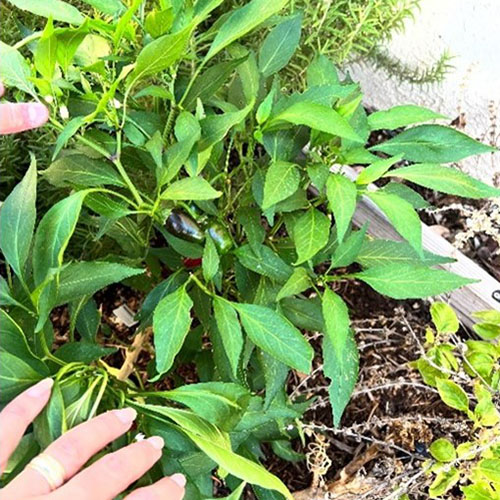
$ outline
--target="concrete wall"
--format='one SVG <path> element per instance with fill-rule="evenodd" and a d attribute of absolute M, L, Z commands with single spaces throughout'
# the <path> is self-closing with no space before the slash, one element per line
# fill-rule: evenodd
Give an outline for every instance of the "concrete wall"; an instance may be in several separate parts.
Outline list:
<path fill-rule="evenodd" d="M 452 121 L 462 114 L 463 130 L 473 137 L 493 145 L 500 146 L 500 0 L 421 0 L 421 11 L 416 13 L 415 20 L 408 20 L 404 33 L 396 34 L 386 47 L 391 55 L 412 67 L 428 67 L 446 48 L 454 57 L 452 63 L 454 67 L 447 75 L 445 81 L 440 84 L 414 85 L 391 78 L 382 70 L 375 70 L 373 63 L 367 62 L 351 65 L 350 71 L 355 80 L 360 80 L 366 96 L 365 104 L 381 109 L 398 104 L 413 103 L 429 107 L 449 117 Z M 487 182 L 500 186 L 500 153 L 460 162 L 460 167 L 465 171 Z"/>

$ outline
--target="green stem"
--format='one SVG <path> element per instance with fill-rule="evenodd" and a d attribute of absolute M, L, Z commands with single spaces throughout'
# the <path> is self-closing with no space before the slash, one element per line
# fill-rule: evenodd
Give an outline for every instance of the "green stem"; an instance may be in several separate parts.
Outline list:
<path fill-rule="evenodd" d="M 131 193 L 134 197 L 138 205 L 142 205 L 143 201 L 139 193 L 132 182 L 125 170 L 119 158 L 113 160 L 113 162 L 118 171 L 127 185 Z"/>
<path fill-rule="evenodd" d="M 191 274 L 190 277 L 191 280 L 195 282 L 204 293 L 212 297 L 215 295 L 213 292 L 209 291 L 207 287 L 201 282 L 195 274 Z"/>
<path fill-rule="evenodd" d="M 36 32 L 30 35 L 16 43 L 13 47 L 13 48 L 17 50 L 28 44 L 33 41 L 38 39 L 42 37 L 42 32 L 40 31 L 41 32 Z"/>

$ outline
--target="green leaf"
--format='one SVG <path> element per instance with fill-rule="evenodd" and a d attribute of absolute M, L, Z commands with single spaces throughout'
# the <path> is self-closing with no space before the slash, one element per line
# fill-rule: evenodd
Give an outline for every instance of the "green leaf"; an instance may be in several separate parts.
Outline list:
<path fill-rule="evenodd" d="M 422 240 L 422 225 L 419 217 L 416 211 L 409 203 L 395 195 L 381 191 L 367 193 L 367 196 L 379 207 L 401 236 L 407 240 L 417 253 L 421 256 L 423 255 Z"/>
<path fill-rule="evenodd" d="M 138 55 L 135 68 L 130 77 L 131 81 L 136 81 L 146 76 L 161 72 L 168 68 L 178 60 L 183 54 L 187 45 L 193 29 L 193 25 L 189 24 L 181 30 L 173 34 L 167 34 L 160 37 L 145 46 Z"/>
<path fill-rule="evenodd" d="M 149 13 L 146 17 L 145 23 L 144 25 L 145 29 L 153 38 L 157 38 L 169 32 L 172 26 L 174 19 L 174 14 L 173 9 L 171 7 L 161 10 L 154 10 Z"/>
<path fill-rule="evenodd" d="M 436 119 L 445 119 L 446 117 L 429 109 L 414 105 L 402 105 L 398 106 L 395 106 L 387 110 L 378 111 L 373 113 L 368 116 L 368 124 L 371 130 L 377 130 L 386 129 L 391 130 L 417 123 L 420 123 Z"/>
<path fill-rule="evenodd" d="M 329 176 L 330 172 L 329 166 L 321 163 L 310 165 L 307 168 L 307 172 L 309 177 L 316 188 L 320 191 L 322 191 L 324 187 Z"/>
<path fill-rule="evenodd" d="M 311 208 L 301 216 L 297 221 L 294 227 L 294 242 L 296 247 L 298 258 L 295 265 L 298 265 L 309 260 L 328 243 L 330 226 L 331 222 L 327 216 L 315 208 Z"/>
<path fill-rule="evenodd" d="M 192 319 L 190 313 L 193 303 L 186 291 L 186 287 L 182 286 L 172 293 L 166 296 L 160 301 L 153 314 L 153 322 L 154 342 L 156 353 L 156 368 L 159 374 L 165 373 L 172 367 L 175 357 L 180 350 L 189 331 Z"/>
<path fill-rule="evenodd" d="M 241 482 L 239 486 L 227 496 L 220 499 L 218 500 L 240 500 L 242 496 L 244 490 L 246 486 L 246 482 Z M 218 499 L 212 498 L 208 500 L 216 500 Z"/>
<path fill-rule="evenodd" d="M 383 192 L 395 195 L 403 199 L 412 205 L 414 209 L 419 210 L 431 207 L 431 204 L 424 199 L 421 195 L 408 186 L 404 184 L 397 182 L 391 182 L 383 187 Z"/>
<path fill-rule="evenodd" d="M 20 9 L 21 9 L 37 15 L 72 24 L 79 25 L 84 22 L 84 18 L 77 8 L 67 3 L 60 0 L 10 0 L 8 1 Z"/>
<path fill-rule="evenodd" d="M 240 385 L 234 383 L 212 382 L 207 382 L 181 386 L 173 390 L 156 392 L 155 396 L 164 397 L 182 404 L 188 407 L 196 413 L 223 430 L 231 431 L 241 419 L 250 399 L 250 393 Z"/>
<path fill-rule="evenodd" d="M 252 304 L 233 304 L 240 316 L 241 321 L 246 332 L 250 339 L 260 348 L 288 366 L 292 367 L 301 372 L 306 373 L 310 372 L 313 355 L 313 350 L 307 341 L 298 329 L 297 329 L 282 316 L 271 309 L 263 306 Z"/>
<path fill-rule="evenodd" d="M 253 107 L 254 101 L 251 101 L 246 107 L 240 110 L 228 112 L 218 115 L 210 115 L 200 121 L 200 123 L 202 130 L 202 139 L 199 144 L 199 152 L 200 152 L 220 142 L 227 134 L 232 127 L 243 122 L 245 118 Z"/>
<path fill-rule="evenodd" d="M 80 298 L 87 295 L 92 295 L 99 290 L 113 283 L 116 283 L 133 276 L 144 273 L 143 269 L 132 268 L 119 263 L 93 261 L 89 262 L 82 261 L 69 264 L 63 268 L 59 275 L 59 285 L 57 291 L 57 297 L 54 305 L 61 305 Z"/>
<path fill-rule="evenodd" d="M 294 269 L 293 273 L 288 280 L 281 289 L 276 297 L 276 301 L 279 301 L 284 298 L 298 294 L 306 290 L 311 287 L 311 281 L 307 272 L 304 268 L 300 267 Z"/>
<path fill-rule="evenodd" d="M 477 467 L 480 472 L 489 480 L 495 483 L 500 482 L 500 459 L 494 458 L 488 458 L 490 459 L 485 458 L 485 459 L 480 460 Z"/>
<path fill-rule="evenodd" d="M 356 261 L 362 248 L 368 226 L 368 222 L 358 231 L 354 231 L 338 246 L 336 248 L 332 257 L 331 263 L 332 267 L 346 267 Z"/>
<path fill-rule="evenodd" d="M 458 161 L 468 156 L 497 151 L 493 147 L 485 145 L 454 129 L 438 125 L 422 125 L 404 131 L 392 139 L 370 148 L 371 150 L 380 151 L 392 155 L 403 154 L 404 159 L 416 162 L 433 162 L 437 163 Z"/>
<path fill-rule="evenodd" d="M 325 288 L 322 300 L 322 311 L 326 329 L 324 334 L 328 337 L 329 341 L 335 352 L 335 357 L 339 362 L 342 358 L 349 335 L 350 327 L 350 322 L 348 308 L 343 300 L 329 288 Z"/>
<path fill-rule="evenodd" d="M 327 180 L 326 187 L 329 204 L 334 216 L 338 242 L 341 243 L 348 229 L 356 208 L 357 191 L 354 183 L 341 174 L 331 174 Z"/>
<path fill-rule="evenodd" d="M 378 160 L 362 170 L 356 180 L 356 184 L 364 185 L 369 184 L 377 180 L 385 174 L 393 165 L 401 160 L 402 155 L 397 156 L 384 159 Z"/>
<path fill-rule="evenodd" d="M 51 207 L 41 220 L 35 235 L 33 254 L 33 269 L 35 285 L 42 283 L 47 276 L 50 269 L 62 266 L 64 252 L 75 229 L 80 214 L 82 203 L 88 191 L 79 191 L 62 200 Z"/>
<path fill-rule="evenodd" d="M 397 264 L 373 267 L 355 275 L 356 277 L 367 283 L 378 292 L 396 299 L 424 298 L 445 293 L 476 281 L 442 270 L 438 270 L 415 264 Z"/>
<path fill-rule="evenodd" d="M 246 61 L 248 55 L 246 56 L 219 63 L 209 68 L 197 78 L 196 78 L 183 103 L 184 109 L 193 109 L 198 98 L 205 103 L 226 81 L 236 68 Z"/>
<path fill-rule="evenodd" d="M 269 208 L 273 205 L 291 196 L 298 189 L 300 181 L 300 173 L 297 165 L 288 162 L 278 161 L 271 164 L 266 174 L 264 189 L 264 196 L 262 205 L 262 209 L 265 210 Z"/>
<path fill-rule="evenodd" d="M 68 69 L 73 59 L 78 48 L 88 34 L 88 30 L 84 25 L 78 29 L 67 28 L 65 29 L 58 29 L 55 35 L 57 39 L 56 56 L 57 61 L 66 73 Z"/>
<path fill-rule="evenodd" d="M 26 362 L 7 352 L 0 352 L 0 365 L 2 368 L 0 372 L 0 403 L 5 403 L 11 400 L 20 393 L 29 387 L 42 379 L 44 375 L 36 371 Z"/>
<path fill-rule="evenodd" d="M 293 268 L 287 264 L 274 252 L 268 247 L 264 245 L 260 246 L 258 251 L 256 252 L 248 245 L 244 245 L 236 250 L 235 253 L 239 261 L 243 266 L 252 271 L 275 280 L 282 283 L 288 280 L 293 271 Z"/>
<path fill-rule="evenodd" d="M 258 108 L 255 116 L 258 124 L 262 124 L 268 119 L 271 114 L 275 95 L 276 91 L 276 87 L 272 87 L 272 89 L 261 103 Z"/>
<path fill-rule="evenodd" d="M 59 384 L 55 383 L 51 391 L 51 395 L 49 401 L 42 411 L 33 422 L 33 426 L 35 438 L 42 449 L 45 449 L 50 444 L 61 436 L 67 429 L 64 401 Z"/>
<path fill-rule="evenodd" d="M 329 394 L 332 409 L 334 425 L 338 428 L 344 410 L 348 403 L 357 380 L 359 363 L 359 356 L 353 333 L 350 329 L 340 358 L 338 356 L 329 336 L 324 336 L 323 341 L 323 370 L 326 377 L 330 379 Z"/>
<path fill-rule="evenodd" d="M 458 330 L 460 325 L 457 317 L 453 309 L 447 304 L 443 302 L 436 302 L 431 305 L 430 311 L 432 320 L 437 329 L 438 333 L 456 333 Z"/>
<path fill-rule="evenodd" d="M 51 81 L 54 74 L 57 57 L 57 46 L 58 40 L 54 32 L 52 18 L 49 19 L 38 43 L 34 55 L 34 63 L 37 70 L 46 80 Z"/>
<path fill-rule="evenodd" d="M 225 351 L 229 361 L 233 375 L 237 375 L 239 361 L 243 347 L 243 335 L 236 311 L 231 304 L 225 300 L 218 297 L 214 297 L 213 305 L 215 318 L 222 342 Z"/>
<path fill-rule="evenodd" d="M 299 11 L 294 15 L 280 22 L 267 36 L 261 46 L 259 54 L 259 69 L 262 74 L 267 77 L 281 70 L 290 60 L 298 44 L 300 39 L 302 19 L 302 12 Z"/>
<path fill-rule="evenodd" d="M 118 21 L 114 30 L 113 35 L 113 42 L 115 47 L 118 47 L 121 39 L 125 31 L 132 21 L 135 13 L 138 9 L 144 0 L 133 0 L 130 6 L 122 15 Z"/>
<path fill-rule="evenodd" d="M 357 142 L 362 142 L 361 138 L 357 134 L 347 120 L 334 110 L 327 106 L 313 102 L 302 101 L 293 104 L 273 117 L 268 124 L 270 125 L 280 121 L 284 121 L 292 123 L 296 125 L 304 125 L 313 129 Z"/>
<path fill-rule="evenodd" d="M 110 15 L 114 15 L 118 14 L 126 8 L 124 6 L 120 0 L 82 0 L 86 3 L 100 11 L 105 14 Z"/>
<path fill-rule="evenodd" d="M 281 307 L 284 314 L 293 324 L 299 328 L 311 331 L 318 331 L 323 332 L 325 328 L 322 313 L 321 303 L 319 300 L 311 299 L 301 299 L 293 297 L 288 297 L 281 300 Z"/>
<path fill-rule="evenodd" d="M 233 12 L 219 29 L 215 38 L 205 58 L 205 61 L 214 56 L 226 47 L 252 30 L 260 24 L 283 8 L 288 2 L 288 0 L 278 0 L 271 2 L 267 0 L 252 0 L 241 8 L 237 9 Z"/>
<path fill-rule="evenodd" d="M 443 470 L 437 473 L 437 475 L 434 481 L 429 487 L 429 494 L 430 498 L 435 498 L 439 497 L 443 495 L 448 491 L 458 482 L 460 478 L 460 474 L 459 470 L 452 466 L 449 470 Z"/>
<path fill-rule="evenodd" d="M 258 252 L 262 243 L 264 242 L 265 236 L 265 230 L 262 225 L 260 211 L 255 207 L 246 207 L 246 206 L 237 211 L 237 220 L 242 226 L 252 250 Z"/>
<path fill-rule="evenodd" d="M 307 84 L 309 88 L 314 86 L 327 85 L 336 85 L 340 83 L 336 67 L 330 59 L 322 54 L 320 54 L 315 56 L 315 57 L 307 69 Z"/>
<path fill-rule="evenodd" d="M 29 94 L 34 97 L 36 97 L 36 93 L 33 84 L 30 80 L 31 76 L 31 72 L 29 64 L 17 50 L 1 41 L 0 42 L 0 78 L 4 85 L 17 88 Z"/>
<path fill-rule="evenodd" d="M 18 277 L 22 278 L 24 274 L 24 267 L 29 254 L 34 230 L 36 215 L 36 179 L 37 175 L 36 166 L 36 159 L 32 155 L 30 166 L 22 180 L 11 192 L 2 205 L 0 213 L 0 231 L 2 235 L 0 239 L 0 247 L 5 258 Z"/>
<path fill-rule="evenodd" d="M 203 254 L 202 263 L 203 276 L 206 281 L 211 281 L 217 273 L 219 268 L 220 260 L 214 241 L 208 234 L 205 241 L 205 246 Z"/>
<path fill-rule="evenodd" d="M 127 208 L 127 205 L 110 197 L 106 194 L 92 192 L 85 198 L 84 203 L 86 206 L 96 213 L 112 220 L 121 218 L 131 214 L 133 212 Z"/>
<path fill-rule="evenodd" d="M 375 267 L 396 264 L 416 264 L 430 266 L 447 263 L 454 262 L 454 259 L 444 257 L 424 251 L 423 260 L 408 243 L 400 241 L 384 240 L 367 240 L 363 242 L 360 252 L 355 260 L 364 267 Z"/>
<path fill-rule="evenodd" d="M 80 128 L 85 122 L 85 117 L 81 116 L 77 116 L 68 122 L 60 133 L 56 141 L 52 157 L 52 161 L 57 157 L 59 153 L 66 145 L 71 138 L 77 133 Z"/>
<path fill-rule="evenodd" d="M 258 354 L 258 358 L 264 377 L 266 386 L 265 387 L 265 395 L 264 408 L 267 410 L 278 395 L 283 392 L 289 373 L 289 368 L 284 364 L 276 359 L 271 355 L 259 349 Z"/>
<path fill-rule="evenodd" d="M 111 165 L 100 160 L 96 159 L 90 158 L 82 154 L 73 154 L 62 157 L 51 164 L 42 174 L 48 182 L 57 187 L 78 186 L 91 187 L 105 185 L 123 186 L 124 184 L 121 178 Z"/>
<path fill-rule="evenodd" d="M 445 404 L 453 408 L 464 412 L 468 412 L 469 408 L 468 398 L 466 393 L 460 386 L 453 382 L 449 380 L 437 378 L 436 381 L 437 388 L 441 398 Z"/>
<path fill-rule="evenodd" d="M 114 354 L 117 350 L 116 348 L 104 347 L 100 345 L 91 343 L 78 341 L 79 342 L 71 342 L 63 344 L 55 353 L 55 356 L 66 363 L 77 362 L 88 364 L 98 359 Z"/>
<path fill-rule="evenodd" d="M 75 322 L 75 326 L 83 341 L 94 343 L 96 342 L 96 337 L 99 327 L 101 319 L 101 316 L 94 299 L 88 299 L 78 312 Z"/>
<path fill-rule="evenodd" d="M 485 483 L 479 484 L 473 484 L 466 486 L 460 487 L 465 495 L 465 500 L 490 500 L 495 497 L 495 493 L 489 485 Z"/>
<path fill-rule="evenodd" d="M 429 447 L 429 451 L 433 457 L 437 460 L 441 462 L 450 462 L 455 460 L 456 456 L 456 452 L 455 448 L 451 442 L 447 439 L 443 438 L 439 438 L 432 443 Z"/>
<path fill-rule="evenodd" d="M 390 172 L 384 176 L 397 177 L 408 180 L 424 187 L 445 193 L 464 197 L 476 199 L 500 196 L 500 189 L 488 185 L 463 173 L 457 169 L 452 167 L 446 167 L 435 164 L 420 164 L 407 167 L 400 168 Z"/>
<path fill-rule="evenodd" d="M 201 177 L 192 177 L 179 180 L 173 183 L 166 188 L 161 195 L 161 198 L 167 200 L 205 200 L 214 199 L 220 197 L 222 193 L 220 191 L 216 191 L 206 180 Z"/>

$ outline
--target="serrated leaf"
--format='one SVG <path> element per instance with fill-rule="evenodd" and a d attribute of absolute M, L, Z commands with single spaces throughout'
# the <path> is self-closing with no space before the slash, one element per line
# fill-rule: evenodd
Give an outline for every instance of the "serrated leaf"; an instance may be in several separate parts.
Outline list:
<path fill-rule="evenodd" d="M 308 87 L 323 85 L 336 85 L 340 83 L 336 67 L 330 59 L 322 54 L 317 54 L 307 69 L 307 83 Z"/>
<path fill-rule="evenodd" d="M 436 381 L 437 388 L 441 398 L 445 404 L 451 407 L 460 411 L 467 412 L 469 408 L 469 404 L 467 395 L 463 389 L 453 381 L 444 379 L 437 378 Z"/>
<path fill-rule="evenodd" d="M 321 302 L 315 298 L 303 299 L 292 297 L 283 298 L 280 304 L 282 310 L 284 314 L 293 324 L 299 328 L 311 331 L 316 331 L 323 332 L 325 328 L 322 313 Z"/>
<path fill-rule="evenodd" d="M 294 269 L 293 273 L 288 280 L 283 286 L 276 297 L 276 301 L 280 301 L 283 298 L 298 294 L 306 290 L 311 287 L 311 280 L 306 270 L 301 267 L 297 267 L 299 268 Z"/>
<path fill-rule="evenodd" d="M 422 259 L 408 243 L 400 241 L 386 240 L 367 240 L 364 241 L 359 254 L 355 259 L 364 267 L 373 267 L 394 264 L 417 264 L 429 266 L 454 262 L 454 259 L 437 255 L 424 251 Z"/>
<path fill-rule="evenodd" d="M 468 279 L 444 270 L 434 269 L 419 265 L 401 264 L 390 264 L 386 266 L 373 267 L 355 275 L 356 277 L 367 283 L 378 292 L 396 299 L 424 298 L 445 293 L 468 284 L 476 282 L 476 280 Z"/>
<path fill-rule="evenodd" d="M 326 184 L 327 195 L 330 207 L 334 216 L 338 242 L 341 243 L 349 227 L 351 220 L 356 208 L 357 191 L 354 183 L 341 174 L 331 174 L 328 178 Z"/>
<path fill-rule="evenodd" d="M 45 80 L 51 81 L 54 73 L 57 57 L 57 48 L 58 40 L 54 32 L 52 17 L 48 20 L 41 37 L 36 47 L 33 60 L 34 60 L 35 67 Z"/>
<path fill-rule="evenodd" d="M 324 336 L 323 341 L 323 370 L 326 377 L 330 379 L 329 394 L 332 409 L 334 425 L 338 428 L 343 413 L 353 391 L 358 377 L 359 355 L 352 331 L 350 329 L 340 358 L 337 357 L 336 351 L 331 342 L 329 336 Z"/>
<path fill-rule="evenodd" d="M 37 175 L 36 164 L 36 159 L 32 155 L 30 166 L 22 180 L 11 192 L 2 205 L 0 213 L 0 231 L 2 235 L 0 239 L 0 247 L 5 258 L 16 274 L 18 276 L 22 278 L 24 273 L 24 267 L 30 250 L 36 218 L 36 179 Z"/>
<path fill-rule="evenodd" d="M 306 101 L 301 101 L 295 103 L 273 116 L 269 122 L 269 126 L 281 121 L 292 123 L 296 125 L 304 125 L 312 129 L 357 142 L 362 142 L 361 138 L 357 134 L 347 120 L 334 110 L 325 105 Z"/>
<path fill-rule="evenodd" d="M 83 201 L 88 191 L 79 191 L 62 200 L 49 209 L 42 219 L 37 229 L 35 236 L 33 252 L 33 272 L 35 284 L 38 285 L 43 282 L 51 268 L 58 268 L 62 265 L 64 252 L 75 229 L 80 213 Z"/>
<path fill-rule="evenodd" d="M 341 360 L 345 348 L 350 329 L 350 322 L 348 309 L 344 301 L 329 288 L 325 288 L 322 300 L 322 311 L 326 329 L 325 334 L 328 338 L 335 352 L 336 359 Z"/>
<path fill-rule="evenodd" d="M 394 157 L 378 160 L 362 170 L 356 180 L 356 184 L 366 185 L 371 183 L 377 180 L 381 177 L 396 163 L 402 159 L 402 154 Z"/>
<path fill-rule="evenodd" d="M 207 281 L 211 281 L 217 273 L 219 267 L 220 259 L 214 241 L 208 234 L 205 240 L 205 245 L 202 260 L 202 268 L 204 279 Z"/>
<path fill-rule="evenodd" d="M 299 186 L 300 180 L 300 173 L 297 165 L 288 162 L 278 161 L 271 164 L 266 174 L 264 189 L 264 195 L 261 209 L 265 210 L 295 193 Z"/>
<path fill-rule="evenodd" d="M 0 366 L 2 366 L 0 373 L 0 402 L 3 403 L 10 401 L 21 392 L 42 379 L 45 375 L 36 371 L 28 364 L 24 361 L 9 353 L 0 351 Z"/>
<path fill-rule="evenodd" d="M 443 495 L 448 491 L 459 481 L 460 477 L 460 472 L 454 466 L 449 469 L 438 472 L 436 477 L 432 484 L 429 487 L 429 494 L 430 498 L 435 498 L 439 497 Z"/>
<path fill-rule="evenodd" d="M 72 24 L 79 25 L 84 22 L 84 18 L 77 8 L 61 0 L 10 0 L 8 1 L 20 9 L 21 9 L 37 15 Z"/>
<path fill-rule="evenodd" d="M 436 302 L 431 305 L 430 311 L 432 320 L 436 328 L 439 333 L 456 333 L 458 330 L 460 325 L 457 317 L 455 313 L 451 307 L 447 304 L 443 302 Z"/>
<path fill-rule="evenodd" d="M 293 272 L 293 268 L 287 264 L 274 252 L 268 247 L 264 245 L 260 246 L 258 251 L 256 252 L 248 245 L 244 245 L 236 250 L 235 253 L 240 263 L 245 267 L 256 273 L 270 278 L 282 283 L 286 281 Z"/>
<path fill-rule="evenodd" d="M 281 315 L 269 308 L 253 304 L 235 304 L 234 305 L 237 310 L 244 328 L 250 339 L 260 348 L 288 366 L 304 373 L 310 373 L 313 351 L 311 347 L 300 331 Z"/>
<path fill-rule="evenodd" d="M 217 32 L 217 34 L 205 58 L 207 60 L 213 57 L 222 50 L 236 40 L 245 35 L 271 16 L 283 8 L 288 2 L 288 0 L 278 0 L 271 2 L 267 0 L 253 0 L 231 13 L 231 14 Z"/>
<path fill-rule="evenodd" d="M 34 97 L 36 97 L 36 93 L 33 84 L 30 80 L 31 76 L 31 70 L 29 64 L 17 50 L 1 41 L 0 42 L 0 78 L 4 85 L 17 88 L 29 94 Z"/>
<path fill-rule="evenodd" d="M 60 133 L 56 141 L 52 158 L 53 161 L 56 158 L 63 147 L 65 147 L 69 140 L 77 133 L 80 128 L 85 122 L 85 117 L 81 116 L 77 116 L 68 122 Z"/>
<path fill-rule="evenodd" d="M 368 222 L 358 231 L 353 231 L 341 244 L 337 246 L 332 257 L 331 264 L 332 267 L 345 267 L 355 262 L 362 248 L 368 226 Z"/>
<path fill-rule="evenodd" d="M 121 178 L 111 165 L 100 160 L 91 158 L 81 154 L 75 154 L 64 156 L 51 164 L 42 174 L 48 182 L 57 187 L 78 186 L 91 187 L 105 185 L 123 186 L 124 184 Z"/>
<path fill-rule="evenodd" d="M 262 44 L 259 54 L 259 69 L 264 76 L 267 77 L 277 72 L 285 66 L 291 58 L 300 40 L 302 17 L 302 12 L 299 11 L 294 15 L 280 22 L 267 36 Z"/>
<path fill-rule="evenodd" d="M 488 185 L 467 175 L 455 168 L 451 167 L 446 167 L 436 164 L 420 164 L 396 169 L 385 175 L 386 176 L 397 177 L 408 180 L 424 187 L 445 193 L 464 197 L 476 199 L 500 196 L 500 189 Z"/>
<path fill-rule="evenodd" d="M 243 335 L 236 311 L 227 301 L 218 297 L 214 297 L 213 305 L 215 318 L 222 342 L 225 351 L 229 361 L 233 375 L 237 376 L 239 361 L 243 347 Z"/>
<path fill-rule="evenodd" d="M 409 203 L 395 195 L 381 191 L 367 193 L 367 195 L 382 211 L 401 236 L 407 240 L 417 253 L 421 256 L 423 255 L 422 240 L 422 225 L 419 217 L 416 211 Z"/>
<path fill-rule="evenodd" d="M 429 109 L 423 107 L 409 104 L 411 105 L 405 105 L 395 106 L 387 110 L 377 111 L 368 115 L 368 124 L 371 130 L 377 130 L 386 129 L 391 130 L 417 123 L 420 123 L 436 119 L 444 119 L 446 117 Z"/>
<path fill-rule="evenodd" d="M 389 140 L 370 148 L 371 150 L 380 151 L 390 155 L 403 154 L 404 159 L 416 162 L 426 162 L 445 163 L 458 161 L 469 156 L 497 151 L 493 147 L 485 145 L 454 129 L 439 125 L 421 125 L 404 131 L 395 137 Z"/>
<path fill-rule="evenodd" d="M 315 208 L 311 208 L 301 216 L 297 221 L 294 227 L 294 241 L 298 257 L 297 261 L 294 265 L 298 265 L 309 260 L 315 255 L 328 243 L 331 220 L 324 214 Z"/>
<path fill-rule="evenodd" d="M 175 357 L 181 349 L 187 334 L 188 334 L 192 319 L 190 313 L 193 303 L 186 290 L 184 285 L 172 293 L 166 296 L 160 301 L 153 314 L 153 322 L 154 342 L 156 354 L 156 368 L 159 374 L 165 373 L 172 367 Z"/>
<path fill-rule="evenodd" d="M 432 443 L 429 447 L 429 451 L 433 457 L 437 460 L 441 462 L 450 462 L 456 459 L 456 452 L 455 448 L 451 442 L 447 439 L 443 438 L 439 438 Z"/>
<path fill-rule="evenodd" d="M 419 210 L 431 207 L 431 204 L 424 199 L 421 195 L 408 186 L 404 184 L 397 182 L 391 182 L 383 187 L 383 192 L 395 195 L 403 199 L 412 205 L 414 209 Z"/>
<path fill-rule="evenodd" d="M 264 242 L 265 236 L 265 230 L 261 223 L 261 219 L 260 210 L 255 207 L 242 207 L 237 213 L 237 220 L 242 226 L 252 250 L 258 252 L 262 243 Z"/>
<path fill-rule="evenodd" d="M 220 197 L 222 193 L 214 189 L 206 180 L 201 177 L 190 177 L 182 179 L 171 184 L 165 189 L 161 195 L 161 198 L 167 200 L 205 200 L 214 199 Z"/>
<path fill-rule="evenodd" d="M 483 458 L 478 464 L 478 470 L 489 480 L 495 483 L 500 482 L 500 459 L 494 458 Z"/>

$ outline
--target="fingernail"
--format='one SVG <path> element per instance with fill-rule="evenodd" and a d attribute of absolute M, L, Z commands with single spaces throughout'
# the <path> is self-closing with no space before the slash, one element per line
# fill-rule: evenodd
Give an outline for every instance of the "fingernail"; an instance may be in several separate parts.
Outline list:
<path fill-rule="evenodd" d="M 164 447 L 164 439 L 158 436 L 154 436 L 149 438 L 146 441 L 150 443 L 155 449 L 160 450 Z"/>
<path fill-rule="evenodd" d="M 124 424 L 128 424 L 132 423 L 135 419 L 137 415 L 137 411 L 132 408 L 123 408 L 125 409 L 116 410 L 114 411 L 114 415 Z"/>
<path fill-rule="evenodd" d="M 47 121 L 48 117 L 48 110 L 43 104 L 37 103 L 30 103 L 28 106 L 28 122 L 31 127 L 35 127 L 39 126 L 43 124 Z"/>
<path fill-rule="evenodd" d="M 177 473 L 171 476 L 170 475 L 170 479 L 176 483 L 179 487 L 184 488 L 186 484 L 186 478 L 183 474 Z"/>
<path fill-rule="evenodd" d="M 40 398 L 43 396 L 47 395 L 50 391 L 54 383 L 53 379 L 48 378 L 41 381 L 35 385 L 28 389 L 26 394 L 30 397 L 35 398 Z"/>

